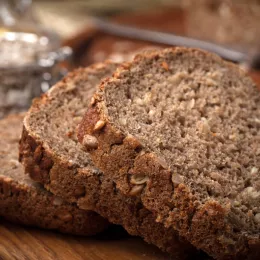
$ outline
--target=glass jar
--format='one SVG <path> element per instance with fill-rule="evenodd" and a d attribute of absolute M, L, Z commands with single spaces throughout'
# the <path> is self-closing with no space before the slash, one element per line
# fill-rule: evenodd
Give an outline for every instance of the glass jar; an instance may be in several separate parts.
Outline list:
<path fill-rule="evenodd" d="M 42 27 L 33 16 L 31 9 L 31 0 L 11 0 L 13 1 L 0 0 L 0 118 L 10 113 L 25 110 L 30 106 L 32 99 L 47 91 L 53 84 L 66 74 L 67 70 L 62 64 L 62 62 L 68 60 L 72 53 L 70 47 L 61 47 L 60 40 L 57 34 Z"/>

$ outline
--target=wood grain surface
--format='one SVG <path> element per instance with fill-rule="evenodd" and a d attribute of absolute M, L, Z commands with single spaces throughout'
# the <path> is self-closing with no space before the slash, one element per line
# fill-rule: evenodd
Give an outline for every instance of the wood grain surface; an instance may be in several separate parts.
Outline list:
<path fill-rule="evenodd" d="M 155 247 L 144 242 L 140 238 L 134 237 L 130 237 L 123 229 L 114 226 L 96 237 L 89 238 L 66 235 L 57 233 L 53 231 L 49 231 L 32 228 L 26 228 L 13 224 L 7 222 L 1 219 L 0 222 L 0 260 L 32 260 L 36 259 L 41 260 L 115 260 L 157 260 L 170 259 L 167 255 L 162 253 Z"/>

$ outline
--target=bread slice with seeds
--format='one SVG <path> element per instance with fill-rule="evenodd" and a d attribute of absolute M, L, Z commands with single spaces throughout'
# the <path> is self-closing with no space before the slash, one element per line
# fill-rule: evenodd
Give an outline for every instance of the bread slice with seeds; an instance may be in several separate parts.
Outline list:
<path fill-rule="evenodd" d="M 23 114 L 12 115 L 0 121 L 0 163 L 1 167 L 0 174 L 0 215 L 8 220 L 16 223 L 44 228 L 57 230 L 61 232 L 80 235 L 93 235 L 105 229 L 109 222 L 94 212 L 81 210 L 75 205 L 66 202 L 62 199 L 46 191 L 41 185 L 34 182 L 24 173 L 23 169 L 18 160 L 18 152 L 19 140 L 22 128 Z"/>
<path fill-rule="evenodd" d="M 162 223 L 157 223 L 152 213 L 143 207 L 139 199 L 135 197 L 131 198 L 124 196 L 114 182 L 95 167 L 88 154 L 83 151 L 81 146 L 78 142 L 75 133 L 76 128 L 79 121 L 89 103 L 97 85 L 103 77 L 112 75 L 118 65 L 111 63 L 105 63 L 92 66 L 85 69 L 80 69 L 69 75 L 62 81 L 55 86 L 44 96 L 33 104 L 26 116 L 24 122 L 24 128 L 21 140 L 20 149 L 20 158 L 26 170 L 34 180 L 41 182 L 49 190 L 56 195 L 76 204 L 82 209 L 95 211 L 113 223 L 122 225 L 130 234 L 141 236 L 147 241 L 172 254 L 177 259 L 195 258 L 198 252 L 195 248 L 177 234 L 173 229 L 164 227 Z M 87 141 L 90 146 L 95 147 L 95 139 L 90 139 Z M 96 125 L 97 130 L 102 127 L 102 121 Z"/>
<path fill-rule="evenodd" d="M 176 230 L 198 248 L 202 249 L 217 259 L 259 259 L 260 251 L 260 108 L 260 94 L 253 82 L 236 66 L 223 60 L 217 56 L 196 49 L 176 48 L 150 52 L 137 56 L 134 61 L 120 67 L 113 77 L 103 82 L 80 126 L 78 136 L 80 141 L 90 153 L 93 161 L 103 172 L 105 176 L 111 178 L 122 193 L 129 197 L 139 198 L 143 207 L 157 215 L 156 221 Z M 95 141 L 95 147 L 89 145 L 89 140 Z"/>

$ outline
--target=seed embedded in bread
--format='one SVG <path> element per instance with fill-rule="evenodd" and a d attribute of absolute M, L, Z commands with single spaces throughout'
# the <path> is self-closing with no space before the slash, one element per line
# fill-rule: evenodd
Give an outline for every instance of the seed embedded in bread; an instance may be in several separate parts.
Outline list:
<path fill-rule="evenodd" d="M 107 123 L 103 120 L 99 120 L 95 125 L 93 131 L 97 131 L 102 129 L 106 124 Z"/>
<path fill-rule="evenodd" d="M 93 106 L 96 102 L 96 101 L 95 97 L 92 97 L 90 101 L 90 105 Z"/>
<path fill-rule="evenodd" d="M 159 164 L 160 164 L 162 168 L 166 169 L 170 168 L 169 167 L 166 161 L 165 162 L 165 158 L 164 160 L 163 158 L 159 156 L 158 158 L 157 156 L 157 160 Z"/>
<path fill-rule="evenodd" d="M 83 143 L 82 143 L 84 147 L 86 147 L 88 149 L 96 149 L 98 146 L 98 141 L 96 137 L 92 135 L 85 135 L 84 138 Z"/>
<path fill-rule="evenodd" d="M 163 60 L 162 64 L 161 64 L 164 69 L 168 71 L 169 69 L 169 68 L 168 64 L 164 61 Z"/>
<path fill-rule="evenodd" d="M 258 213 L 254 216 L 254 220 L 258 223 L 260 224 L 260 213 Z"/>
<path fill-rule="evenodd" d="M 61 206 L 63 203 L 63 199 L 59 197 L 55 197 L 53 200 L 53 205 L 57 206 Z"/>
<path fill-rule="evenodd" d="M 133 184 L 137 185 L 144 184 L 149 180 L 149 177 L 141 174 L 136 174 L 132 175 L 130 179 L 130 183 Z"/>
<path fill-rule="evenodd" d="M 255 167 L 252 167 L 251 171 L 251 175 L 252 173 L 253 175 L 258 173 L 258 171 L 259 169 Z"/>
<path fill-rule="evenodd" d="M 173 184 L 178 185 L 181 183 L 183 183 L 183 177 L 180 175 L 176 173 L 174 173 L 173 172 L 172 177 L 171 179 Z"/>
<path fill-rule="evenodd" d="M 57 213 L 57 217 L 62 220 L 62 221 L 67 222 L 71 221 L 73 219 L 72 215 L 68 212 L 61 210 L 61 211 Z"/>
<path fill-rule="evenodd" d="M 85 195 L 86 194 L 86 190 L 84 186 L 84 185 L 80 186 L 75 189 L 75 196 L 76 196 L 80 197 Z"/>
<path fill-rule="evenodd" d="M 142 191 L 144 187 L 144 185 L 136 185 L 135 186 L 134 185 L 128 194 L 128 195 L 132 196 L 136 196 L 140 194 Z"/>

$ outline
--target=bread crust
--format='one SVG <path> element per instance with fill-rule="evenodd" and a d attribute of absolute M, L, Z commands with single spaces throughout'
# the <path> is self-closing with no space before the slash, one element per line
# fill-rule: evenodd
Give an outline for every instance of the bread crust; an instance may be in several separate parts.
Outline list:
<path fill-rule="evenodd" d="M 56 195 L 60 196 L 68 201 L 76 203 L 82 209 L 95 211 L 113 223 L 122 225 L 132 235 L 137 235 L 143 237 L 146 242 L 151 243 L 157 246 L 162 250 L 172 254 L 177 259 L 188 259 L 189 257 L 202 259 L 202 255 L 184 239 L 177 234 L 173 229 L 164 227 L 162 223 L 157 223 L 153 213 L 142 206 L 139 198 L 134 197 L 130 198 L 122 194 L 113 180 L 107 177 L 101 172 L 92 166 L 81 168 L 66 161 L 60 159 L 52 150 L 47 147 L 41 139 L 32 132 L 29 131 L 27 122 L 30 118 L 31 111 L 37 110 L 42 103 L 49 101 L 47 96 L 43 96 L 34 103 L 27 115 L 24 121 L 24 126 L 20 144 L 20 160 L 25 167 L 25 171 L 30 174 L 31 178 L 43 184 L 49 190 Z M 80 77 L 80 71 L 69 75 L 70 79 L 74 77 Z M 68 79 L 66 79 L 54 88 L 58 88 L 63 87 L 63 83 L 65 84 Z M 103 65 L 109 67 L 109 63 Z M 94 65 L 91 69 L 95 69 Z"/>
<path fill-rule="evenodd" d="M 154 58 L 169 52 L 175 55 L 185 52 L 190 52 L 194 55 L 200 54 L 201 55 L 210 56 L 214 59 L 233 69 L 235 65 L 223 61 L 217 56 L 199 50 L 182 48 L 176 48 L 172 49 L 167 49 L 162 52 L 156 51 L 137 56 L 132 63 L 126 63 L 119 68 L 113 77 L 102 83 L 95 97 L 95 103 L 89 108 L 82 121 L 78 133 L 78 139 L 82 144 L 85 134 L 93 136 L 97 139 L 98 145 L 96 149 L 88 149 L 94 163 L 108 176 L 114 180 L 121 191 L 127 196 L 131 196 L 131 191 L 135 186 L 129 180 L 130 174 L 142 174 L 148 177 L 148 181 L 143 187 L 135 196 L 141 199 L 142 205 L 157 216 L 156 221 L 163 223 L 166 227 L 170 227 L 178 231 L 180 235 L 184 237 L 195 246 L 203 250 L 216 259 L 260 259 L 260 242 L 259 235 L 251 236 L 243 232 L 234 232 L 231 224 L 229 220 L 230 216 L 230 208 L 224 206 L 213 200 L 205 203 L 203 207 L 199 207 L 198 199 L 192 193 L 188 187 L 183 183 L 175 186 L 171 179 L 172 172 L 162 161 L 156 154 L 147 151 L 143 148 L 141 143 L 134 136 L 125 134 L 112 123 L 106 113 L 107 110 L 102 93 L 107 83 L 119 80 L 121 75 L 126 70 L 143 59 Z M 101 120 L 105 122 L 104 127 L 98 131 L 94 131 L 95 124 Z M 246 75 L 240 70 L 238 73 L 243 77 Z"/>
<path fill-rule="evenodd" d="M 63 233 L 67 233 L 79 235 L 93 235 L 102 231 L 108 226 L 109 222 L 94 212 L 81 210 L 77 206 L 66 202 L 59 197 L 55 196 L 38 185 L 29 180 L 24 174 L 22 166 L 18 162 L 18 142 L 24 114 L 12 115 L 0 121 L 0 130 L 1 138 L 0 143 L 2 148 L 0 149 L 1 159 L 0 184 L 0 215 L 8 220 L 16 223 L 50 229 L 57 230 Z"/>

